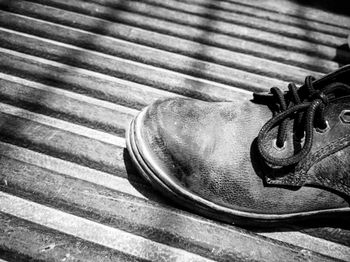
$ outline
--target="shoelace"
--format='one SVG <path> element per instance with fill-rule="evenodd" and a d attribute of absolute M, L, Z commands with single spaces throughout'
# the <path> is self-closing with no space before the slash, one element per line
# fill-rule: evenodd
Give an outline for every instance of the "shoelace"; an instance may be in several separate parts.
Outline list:
<path fill-rule="evenodd" d="M 324 114 L 325 109 L 330 102 L 335 97 L 334 93 L 337 90 L 344 94 L 350 92 L 350 87 L 341 83 L 335 83 L 328 85 L 321 89 L 315 89 L 313 82 L 316 79 L 309 75 L 305 80 L 303 90 L 297 88 L 294 83 L 290 83 L 288 87 L 289 91 L 283 93 L 279 88 L 273 87 L 270 92 L 278 102 L 280 108 L 278 113 L 263 126 L 258 135 L 257 142 L 259 151 L 264 160 L 275 166 L 289 166 L 297 163 L 308 155 L 312 147 L 313 139 L 313 127 L 323 129 L 327 128 L 327 123 Z M 299 139 L 305 138 L 303 147 L 294 155 L 284 158 L 277 158 L 271 155 L 263 145 L 269 131 L 279 124 L 276 142 L 277 147 L 283 148 L 287 138 L 287 125 L 290 118 L 296 119 L 294 126 L 296 131 L 294 135 Z"/>

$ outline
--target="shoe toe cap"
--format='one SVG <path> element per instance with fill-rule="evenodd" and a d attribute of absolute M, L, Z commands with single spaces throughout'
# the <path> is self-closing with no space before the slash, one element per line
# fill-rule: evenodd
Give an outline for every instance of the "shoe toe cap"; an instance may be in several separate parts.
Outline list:
<path fill-rule="evenodd" d="M 144 110 L 135 125 L 136 142 L 139 151 L 150 168 L 160 176 L 164 173 L 165 179 L 172 179 L 176 183 L 183 182 L 186 175 L 180 164 L 183 156 L 191 154 L 188 148 L 193 148 L 190 144 L 194 145 L 192 128 L 194 124 L 195 115 L 195 110 L 188 110 L 188 105 L 192 103 L 193 108 L 193 101 L 188 99 L 165 99 L 156 102 Z"/>

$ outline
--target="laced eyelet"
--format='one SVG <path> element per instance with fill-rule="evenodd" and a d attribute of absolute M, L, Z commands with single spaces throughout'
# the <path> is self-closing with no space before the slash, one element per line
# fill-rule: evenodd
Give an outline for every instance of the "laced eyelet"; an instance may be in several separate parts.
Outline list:
<path fill-rule="evenodd" d="M 340 119 L 342 122 L 342 123 L 346 124 L 350 124 L 350 110 L 343 110 L 340 115 Z"/>
<path fill-rule="evenodd" d="M 273 148 L 279 151 L 283 151 L 286 147 L 286 143 L 285 141 L 282 147 L 279 147 L 277 144 L 277 139 L 274 139 L 273 138 L 272 143 Z"/>
<path fill-rule="evenodd" d="M 326 122 L 326 127 L 322 129 L 323 128 L 316 128 L 316 132 L 321 133 L 322 134 L 327 132 L 330 128 L 328 121 L 326 119 L 325 124 Z"/>
<path fill-rule="evenodd" d="M 344 97 L 350 90 L 350 86 L 339 82 L 329 83 L 325 80 L 325 84 L 317 83 L 317 88 L 314 86 L 315 78 L 308 76 L 305 80 L 305 84 L 298 88 L 292 83 L 288 86 L 289 90 L 285 92 L 278 88 L 273 87 L 270 92 L 274 99 L 265 100 L 271 107 L 276 105 L 280 106 L 280 110 L 262 127 L 259 133 L 257 142 L 259 152 L 265 161 L 275 166 L 289 166 L 297 164 L 305 158 L 311 151 L 313 143 L 313 137 L 314 131 L 325 135 L 331 128 L 328 122 L 324 119 L 327 106 L 332 102 L 333 97 Z M 293 118 L 296 120 L 295 131 L 302 127 L 305 132 L 304 141 L 300 141 L 303 144 L 294 146 L 301 149 L 296 151 L 290 156 L 277 157 L 271 151 L 280 151 L 292 147 L 297 140 L 290 141 L 291 145 L 284 143 L 282 147 L 278 147 L 275 140 L 265 141 L 271 137 L 268 134 L 272 129 L 278 126 L 277 138 L 282 139 L 286 138 L 291 130 L 287 128 L 288 122 Z M 348 123 L 350 119 L 350 115 L 348 112 L 340 116 L 341 121 Z M 266 148 L 266 141 L 268 144 L 268 148 Z M 320 121 L 325 121 L 325 123 L 320 123 Z M 322 128 L 318 127 L 319 124 Z"/>

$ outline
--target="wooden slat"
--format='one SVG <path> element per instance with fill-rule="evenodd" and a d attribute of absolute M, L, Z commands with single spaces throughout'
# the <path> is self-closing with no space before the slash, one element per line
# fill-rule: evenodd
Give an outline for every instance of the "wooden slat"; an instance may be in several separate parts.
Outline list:
<path fill-rule="evenodd" d="M 49 115 L 64 120 L 113 133 L 123 135 L 128 124 L 138 111 L 112 103 L 92 98 L 86 96 L 40 84 L 20 78 L 0 73 L 0 99 L 17 106 L 21 106 L 33 111 L 40 113 L 49 113 Z"/>
<path fill-rule="evenodd" d="M 48 228 L 23 219 L 0 212 L 0 256 L 10 262 L 17 261 L 104 261 L 108 262 L 117 261 L 143 261 L 135 256 L 128 255 L 122 252 L 101 246 L 67 234 L 54 230 Z"/>
<path fill-rule="evenodd" d="M 349 16 L 336 14 L 333 12 L 328 12 L 318 9 L 307 6 L 307 2 L 303 5 L 290 0 L 266 0 L 262 6 L 261 1 L 257 0 L 250 0 L 246 1 L 238 0 L 223 0 L 219 2 L 225 3 L 225 7 L 231 5 L 239 5 L 243 6 L 250 7 L 253 14 L 253 9 L 257 12 L 261 11 L 265 11 L 283 15 L 288 19 L 293 18 L 299 19 L 305 23 L 310 21 L 313 22 L 317 22 L 322 24 L 335 26 L 339 28 L 344 28 L 348 29 L 350 26 L 350 20 Z M 208 0 L 179 0 L 182 2 L 194 3 L 199 4 L 208 4 Z M 345 5 L 345 2 L 342 3 Z"/>
<path fill-rule="evenodd" d="M 330 241 L 326 241 L 322 239 L 298 232 L 291 231 L 287 234 L 283 232 L 263 233 L 262 235 L 288 243 L 303 243 L 302 246 L 308 249 L 316 251 L 322 254 L 327 255 L 332 254 L 332 256 L 340 259 L 346 261 L 350 256 L 350 248 L 346 246 L 342 245 L 336 244 Z"/>
<path fill-rule="evenodd" d="M 270 0 L 264 1 L 264 5 L 262 6 L 260 1 L 256 0 L 247 0 L 249 1 L 241 0 L 227 0 L 230 2 L 242 4 L 252 6 L 256 8 L 265 10 L 270 10 L 284 14 L 301 18 L 308 20 L 312 20 L 345 28 L 349 28 L 350 24 L 350 20 L 349 16 L 335 14 L 317 9 L 312 8 L 305 6 L 301 6 L 296 3 L 292 1 L 286 0 L 278 1 L 280 0 Z M 343 7 L 346 8 L 346 6 Z"/>
<path fill-rule="evenodd" d="M 3 138 L 10 139 L 17 143 L 24 143 L 27 147 L 39 150 L 47 154 L 52 155 L 100 170 L 125 176 L 124 164 L 121 166 L 123 156 L 124 140 L 116 136 L 77 125 L 68 122 L 45 116 L 4 104 L 0 103 L 2 123 L 2 128 L 0 132 Z"/>
<path fill-rule="evenodd" d="M 50 170 L 50 175 L 54 178 L 55 174 L 59 174 L 75 182 L 84 181 L 97 185 L 101 188 L 105 188 L 134 196 L 145 200 L 147 197 L 140 193 L 135 187 L 131 185 L 129 180 L 103 172 L 76 164 L 72 162 L 53 157 L 18 146 L 2 142 L 0 142 L 0 153 L 4 158 L 11 159 L 11 163 L 3 162 L 2 170 L 6 169 L 9 171 L 7 174 L 3 173 L 1 185 L 10 186 L 7 184 L 18 183 L 15 181 L 21 181 L 28 184 L 28 182 L 40 174 L 35 172 L 39 168 L 43 170 Z M 17 175 L 16 179 L 11 173 L 11 168 L 16 162 L 27 167 L 20 171 L 25 173 L 32 169 L 34 171 L 27 174 L 27 179 L 23 179 Z M 150 186 L 145 184 L 143 180 L 137 184 L 141 187 L 143 186 L 149 190 L 150 190 Z M 82 198 L 76 200 L 83 201 Z M 31 175 L 35 177 L 30 178 Z M 40 190 L 34 189 L 34 190 L 38 191 Z"/>
<path fill-rule="evenodd" d="M 32 112 L 15 107 L 6 104 L 0 103 L 1 113 L 13 117 L 23 119 L 23 121 L 29 121 L 32 123 L 36 123 L 39 125 L 48 126 L 52 127 L 56 129 L 64 130 L 67 132 L 77 134 L 83 137 L 88 138 L 92 138 L 106 144 L 108 144 L 119 147 L 123 147 L 125 145 L 124 140 L 116 136 L 103 132 L 77 125 L 64 121 L 49 117 L 39 114 L 32 113 Z M 24 132 L 27 132 L 30 136 L 34 134 L 30 128 Z M 15 127 L 17 123 L 12 122 Z M 47 140 L 50 140 L 54 137 L 52 136 Z M 3 124 L 6 124 L 5 121 L 2 121 Z"/>

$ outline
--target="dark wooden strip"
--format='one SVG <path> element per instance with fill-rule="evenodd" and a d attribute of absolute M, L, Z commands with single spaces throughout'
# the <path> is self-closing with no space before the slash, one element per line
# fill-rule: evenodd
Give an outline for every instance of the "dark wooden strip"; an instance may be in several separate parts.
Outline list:
<path fill-rule="evenodd" d="M 63 24 L 75 28 L 79 28 L 93 32 L 131 41 L 156 48 L 187 55 L 193 57 L 200 58 L 209 61 L 213 61 L 227 64 L 232 56 L 226 49 L 233 51 L 235 55 L 246 54 L 268 59 L 323 72 L 328 72 L 338 68 L 338 63 L 316 56 L 312 56 L 298 52 L 283 49 L 237 38 L 229 38 L 223 35 L 219 37 L 212 33 L 207 37 L 203 32 L 200 37 L 193 37 L 193 33 L 183 30 L 178 36 L 174 36 L 123 24 L 102 19 L 73 12 L 60 10 L 56 8 L 41 5 L 22 1 L 16 1 L 6 8 L 12 11 L 53 22 L 59 24 Z M 339 59 L 345 55 L 333 53 L 328 59 Z M 218 57 L 225 57 L 229 57 L 223 61 L 216 58 Z M 3 21 L 8 26 L 12 26 L 9 22 Z M 238 64 L 234 60 L 229 64 L 233 64 Z M 5 0 L 0 0 L 0 4 L 4 1 Z M 255 67 L 259 67 L 258 63 Z"/>

